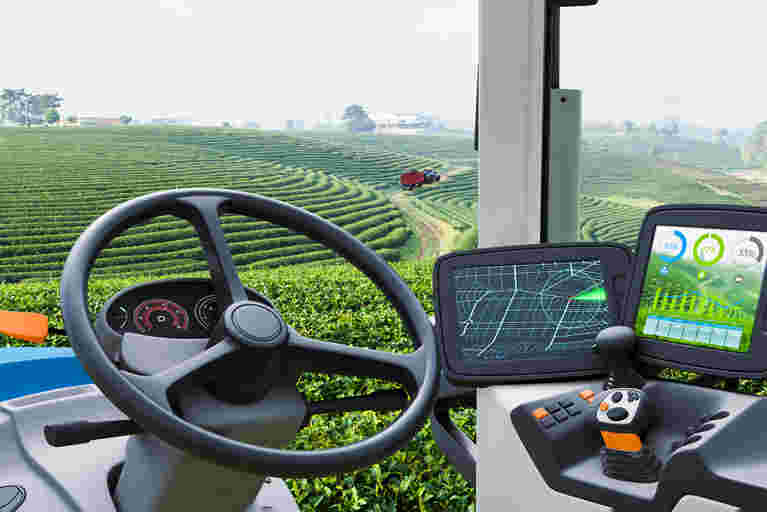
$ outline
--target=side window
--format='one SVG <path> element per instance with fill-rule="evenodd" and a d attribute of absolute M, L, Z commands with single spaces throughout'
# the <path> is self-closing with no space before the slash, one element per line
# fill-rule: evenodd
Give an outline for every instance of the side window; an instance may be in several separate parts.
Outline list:
<path fill-rule="evenodd" d="M 583 90 L 581 171 L 582 179 L 579 214 L 580 240 L 617 241 L 634 247 L 645 211 L 656 205 L 667 203 L 717 203 L 767 205 L 767 102 L 764 98 L 767 69 L 763 66 L 764 52 L 760 36 L 767 13 L 767 4 L 742 0 L 727 3 L 649 0 L 604 0 L 590 8 L 561 9 L 561 87 Z"/>

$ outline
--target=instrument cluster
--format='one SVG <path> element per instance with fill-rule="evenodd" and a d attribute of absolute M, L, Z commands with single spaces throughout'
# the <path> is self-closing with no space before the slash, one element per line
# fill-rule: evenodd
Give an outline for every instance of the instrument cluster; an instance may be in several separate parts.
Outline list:
<path fill-rule="evenodd" d="M 111 329 L 119 333 L 131 332 L 161 337 L 194 338 L 207 338 L 218 321 L 220 313 L 213 285 L 209 279 L 175 279 L 146 283 L 123 290 L 109 300 L 105 308 L 107 323 Z M 246 288 L 249 299 L 272 306 L 267 299 L 254 291 Z"/>

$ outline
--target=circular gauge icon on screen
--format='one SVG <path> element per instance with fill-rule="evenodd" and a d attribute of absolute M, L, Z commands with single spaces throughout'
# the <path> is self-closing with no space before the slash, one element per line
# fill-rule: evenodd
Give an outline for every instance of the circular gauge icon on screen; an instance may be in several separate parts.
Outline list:
<path fill-rule="evenodd" d="M 764 247 L 762 241 L 758 238 L 754 236 L 740 240 L 735 247 L 733 256 L 735 263 L 749 266 L 756 265 L 762 262 L 764 255 Z"/>
<path fill-rule="evenodd" d="M 666 263 L 672 263 L 682 258 L 686 250 L 687 244 L 687 240 L 683 233 L 678 230 L 675 230 L 672 236 L 661 241 L 660 253 L 659 255 L 660 259 Z"/>
<path fill-rule="evenodd" d="M 694 245 L 693 254 L 696 263 L 703 266 L 711 266 L 719 262 L 723 258 L 725 247 L 722 237 L 714 233 L 706 233 L 697 239 Z"/>

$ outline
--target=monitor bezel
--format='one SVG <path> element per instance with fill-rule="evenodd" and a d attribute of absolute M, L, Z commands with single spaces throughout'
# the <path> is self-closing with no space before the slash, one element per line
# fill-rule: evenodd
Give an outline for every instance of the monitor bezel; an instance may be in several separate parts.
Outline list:
<path fill-rule="evenodd" d="M 446 378 L 452 383 L 479 387 L 513 382 L 555 380 L 603 374 L 607 373 L 605 362 L 597 355 L 591 352 L 576 352 L 569 359 L 554 358 L 550 359 L 489 361 L 484 363 L 466 362 L 457 357 L 457 334 L 454 328 L 457 313 L 451 276 L 453 270 L 460 267 L 535 263 L 557 261 L 571 261 L 581 259 L 600 259 L 608 301 L 608 308 L 618 326 L 622 321 L 622 304 L 631 274 L 632 256 L 631 249 L 623 244 L 579 242 L 581 243 L 541 244 L 481 249 L 451 253 L 438 258 L 434 268 L 433 278 L 436 324 Z"/>
<path fill-rule="evenodd" d="M 760 293 L 749 352 L 744 353 L 656 340 L 637 335 L 637 359 L 654 366 L 666 367 L 725 377 L 760 378 L 767 376 L 767 302 L 764 295 L 766 272 L 765 272 Z M 636 258 L 624 310 L 624 324 L 636 330 L 635 322 L 646 271 L 649 261 L 656 226 L 688 227 L 760 232 L 767 234 L 767 210 L 755 207 L 724 205 L 692 205 L 666 205 L 653 208 L 647 213 L 640 231 Z"/>

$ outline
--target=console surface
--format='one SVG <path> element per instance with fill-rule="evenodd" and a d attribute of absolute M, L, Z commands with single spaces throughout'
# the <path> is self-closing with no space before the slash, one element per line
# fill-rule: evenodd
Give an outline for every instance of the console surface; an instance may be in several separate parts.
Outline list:
<path fill-rule="evenodd" d="M 85 385 L 58 389 L 17 398 L 0 403 L 0 444 L 4 447 L 0 454 L 0 465 L 3 469 L 0 479 L 0 489 L 23 488 L 23 501 L 18 509 L 52 512 L 64 512 L 117 511 L 109 491 L 109 478 L 124 460 L 129 437 L 102 439 L 72 446 L 51 447 L 43 436 L 44 425 L 55 423 L 64 423 L 86 419 L 92 421 L 124 420 L 128 418 L 105 398 L 95 385 Z M 270 478 L 247 511 L 298 512 L 297 507 L 289 489 L 281 479 Z"/>
<path fill-rule="evenodd" d="M 748 511 L 753 497 L 767 492 L 766 471 L 757 474 L 767 458 L 767 445 L 759 439 L 760 434 L 754 416 L 763 414 L 765 403 L 758 397 L 666 381 L 649 380 L 645 388 L 650 398 L 673 408 L 648 431 L 645 441 L 654 448 L 668 465 L 656 483 L 639 483 L 614 480 L 602 474 L 599 456 L 602 443 L 598 429 L 587 432 L 588 412 L 595 413 L 600 400 L 610 392 L 601 391 L 604 379 L 572 382 L 535 383 L 488 387 L 478 390 L 478 451 L 481 462 L 478 466 L 477 501 L 485 512 L 500 510 L 550 510 L 585 511 L 672 510 L 676 512 L 736 512 L 739 506 Z M 546 429 L 532 414 L 537 409 L 560 403 L 573 401 L 584 411 Z M 716 426 L 710 430 L 688 435 L 686 430 L 703 416 L 723 410 L 730 411 L 729 416 L 711 422 Z M 588 389 L 596 393 L 593 402 L 588 405 L 578 394 Z M 695 436 L 701 437 L 691 443 L 672 451 L 673 442 L 686 440 Z M 736 446 L 733 436 L 744 440 Z M 661 402 L 662 394 L 669 402 Z M 524 423 L 519 430 L 516 423 Z"/>

